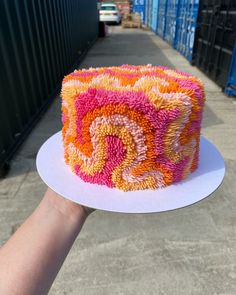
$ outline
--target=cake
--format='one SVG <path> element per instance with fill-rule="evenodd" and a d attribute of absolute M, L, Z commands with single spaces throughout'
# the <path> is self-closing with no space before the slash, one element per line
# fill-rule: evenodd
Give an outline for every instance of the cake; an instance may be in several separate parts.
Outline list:
<path fill-rule="evenodd" d="M 62 103 L 62 120 L 63 124 L 62 133 L 65 162 L 76 175 L 86 182 L 107 186 L 125 191 L 147 189 L 158 189 L 182 181 L 198 168 L 199 154 L 200 132 L 205 97 L 203 86 L 200 80 L 190 74 L 161 66 L 141 65 L 143 66 L 123 65 L 118 67 L 105 67 L 76 70 L 64 78 L 61 91 Z"/>

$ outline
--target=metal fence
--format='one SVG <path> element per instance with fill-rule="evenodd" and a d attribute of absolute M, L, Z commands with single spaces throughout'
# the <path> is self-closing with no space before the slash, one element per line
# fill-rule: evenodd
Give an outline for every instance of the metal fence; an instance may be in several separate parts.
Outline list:
<path fill-rule="evenodd" d="M 168 42 L 183 55 L 187 58 L 189 62 L 195 65 L 204 72 L 221 87 L 227 94 L 236 96 L 236 51 L 235 47 L 236 37 L 236 0 L 146 0 L 145 12 L 145 24 L 161 37 Z"/>
<path fill-rule="evenodd" d="M 218 0 L 216 4 L 214 1 L 202 0 L 200 3 L 197 27 L 197 32 L 195 38 L 194 59 L 194 63 L 220 86 L 224 88 L 227 82 L 228 74 L 231 62 L 234 45 L 236 38 L 236 0 Z"/>
<path fill-rule="evenodd" d="M 63 77 L 72 67 L 92 44 L 96 40 L 98 33 L 98 20 L 97 1 L 69 0 L 1 0 L 0 5 L 0 54 L 1 58 L 0 77 L 0 116 L 1 120 L 0 129 L 0 174 L 2 173 L 7 162 L 42 113 L 46 108 L 58 90 Z"/>

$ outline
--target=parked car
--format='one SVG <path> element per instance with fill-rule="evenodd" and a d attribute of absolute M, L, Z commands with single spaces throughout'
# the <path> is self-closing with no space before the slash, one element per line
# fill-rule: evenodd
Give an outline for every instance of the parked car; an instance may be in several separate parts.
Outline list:
<path fill-rule="evenodd" d="M 100 19 L 100 21 L 107 22 L 112 22 L 118 24 L 120 24 L 121 20 L 121 15 L 119 10 L 116 4 L 114 3 L 102 3 L 100 9 L 99 13 Z"/>

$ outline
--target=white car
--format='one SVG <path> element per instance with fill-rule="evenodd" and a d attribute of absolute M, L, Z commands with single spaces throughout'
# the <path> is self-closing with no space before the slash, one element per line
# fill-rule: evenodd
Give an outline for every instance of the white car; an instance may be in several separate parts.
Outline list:
<path fill-rule="evenodd" d="M 118 9 L 116 4 L 112 3 L 102 3 L 99 12 L 99 17 L 100 21 L 105 22 L 113 22 L 119 24 L 121 21 L 121 15 L 119 9 Z"/>

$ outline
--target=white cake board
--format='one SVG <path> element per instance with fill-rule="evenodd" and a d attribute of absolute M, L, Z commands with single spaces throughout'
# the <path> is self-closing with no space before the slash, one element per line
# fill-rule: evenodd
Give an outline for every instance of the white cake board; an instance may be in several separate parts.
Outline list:
<path fill-rule="evenodd" d="M 62 137 L 61 132 L 58 132 L 47 140 L 40 149 L 37 156 L 36 163 L 38 172 L 43 181 L 53 190 L 62 196 L 77 203 L 93 208 L 109 211 L 127 213 L 147 213 L 168 211 L 191 205 L 207 197 L 217 189 L 223 180 L 225 172 L 225 167 L 223 158 L 216 148 L 207 140 L 201 136 L 200 149 L 200 159 L 199 168 L 185 180 L 179 183 L 161 189 L 153 190 L 143 190 L 124 192 L 117 189 L 112 189 L 102 185 L 92 184 L 84 182 L 77 176 L 71 172 L 68 166 L 64 163 Z"/>

